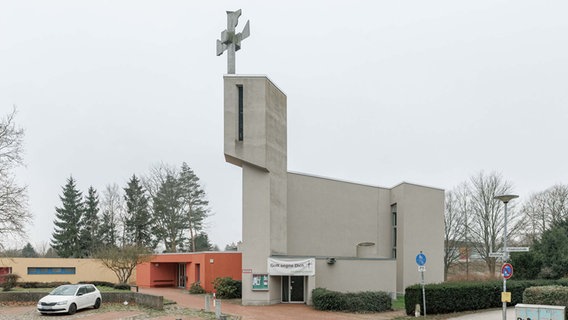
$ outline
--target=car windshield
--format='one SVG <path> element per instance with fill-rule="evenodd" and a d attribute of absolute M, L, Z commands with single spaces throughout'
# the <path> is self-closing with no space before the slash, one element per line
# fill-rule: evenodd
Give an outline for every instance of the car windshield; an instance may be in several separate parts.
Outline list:
<path fill-rule="evenodd" d="M 75 285 L 64 285 L 56 288 L 49 294 L 52 295 L 59 295 L 70 296 L 75 295 L 76 289 L 77 291 L 77 286 Z"/>

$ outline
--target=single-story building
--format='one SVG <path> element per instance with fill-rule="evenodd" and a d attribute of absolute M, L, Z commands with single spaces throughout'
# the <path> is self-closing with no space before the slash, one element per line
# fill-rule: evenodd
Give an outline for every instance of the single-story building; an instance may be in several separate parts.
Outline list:
<path fill-rule="evenodd" d="M 150 261 L 138 265 L 136 269 L 136 282 L 139 287 L 176 287 L 189 289 L 193 283 L 200 282 L 201 286 L 208 292 L 213 292 L 213 282 L 216 278 L 223 277 L 230 277 L 235 280 L 241 280 L 242 276 L 242 257 L 241 252 L 198 252 L 194 253 L 167 253 L 154 255 Z"/>
<path fill-rule="evenodd" d="M 106 267 L 97 259 L 81 259 L 59 258 L 22 258 L 2 257 L 0 260 L 0 275 L 12 273 L 22 277 L 17 281 L 24 282 L 65 282 L 76 283 L 81 281 L 85 282 L 94 281 L 104 281 L 113 283 L 117 283 L 118 279 L 114 272 Z"/>

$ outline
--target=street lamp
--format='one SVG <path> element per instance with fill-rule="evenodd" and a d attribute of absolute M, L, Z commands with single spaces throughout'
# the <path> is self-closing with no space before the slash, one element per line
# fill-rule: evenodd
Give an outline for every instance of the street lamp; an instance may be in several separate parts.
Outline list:
<path fill-rule="evenodd" d="M 504 220 L 503 243 L 503 263 L 507 262 L 509 256 L 507 244 L 507 206 L 509 201 L 513 199 L 518 198 L 518 195 L 500 195 L 493 198 L 499 200 L 504 203 Z M 507 302 L 503 301 L 502 308 L 503 308 L 502 315 L 502 319 L 505 320 L 507 319 L 506 308 L 506 303 Z M 503 275 L 503 292 L 506 293 L 506 279 Z"/>

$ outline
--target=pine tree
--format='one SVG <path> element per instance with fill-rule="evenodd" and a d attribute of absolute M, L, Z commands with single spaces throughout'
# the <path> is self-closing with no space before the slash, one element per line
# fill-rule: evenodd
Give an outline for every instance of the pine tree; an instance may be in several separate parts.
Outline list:
<path fill-rule="evenodd" d="M 89 187 L 87 196 L 85 200 L 85 210 L 80 223 L 81 233 L 80 240 L 84 257 L 90 257 L 96 250 L 99 242 L 98 238 L 99 218 L 98 220 L 99 204 L 99 198 L 96 190 L 92 186 Z"/>
<path fill-rule="evenodd" d="M 31 244 L 28 242 L 21 251 L 21 253 L 22 257 L 33 258 L 38 257 L 38 255 L 37 253 Z"/>
<path fill-rule="evenodd" d="M 209 203 L 205 196 L 205 192 L 199 183 L 199 179 L 188 165 L 184 161 L 181 166 L 181 170 L 179 177 L 180 188 L 182 189 L 183 207 L 184 212 L 187 218 L 189 233 L 189 238 L 191 242 L 189 246 L 192 252 L 197 251 L 193 249 L 201 247 L 196 242 L 199 233 L 203 231 L 204 221 L 207 218 L 209 211 L 208 207 Z"/>
<path fill-rule="evenodd" d="M 161 184 L 156 194 L 153 198 L 153 207 L 155 223 L 154 230 L 159 239 L 163 240 L 167 252 L 177 252 L 178 247 L 182 245 L 184 238 L 183 233 L 187 228 L 187 219 L 182 210 L 182 197 L 181 190 L 178 179 L 168 173 Z"/>
<path fill-rule="evenodd" d="M 125 231 L 128 244 L 132 244 L 138 246 L 142 246 L 150 249 L 154 248 L 151 230 L 152 221 L 149 209 L 148 199 L 139 179 L 134 174 L 128 183 L 128 186 L 124 190 L 125 192 L 124 199 L 126 203 L 126 212 Z"/>
<path fill-rule="evenodd" d="M 80 237 L 80 223 L 84 210 L 82 199 L 82 193 L 77 190 L 75 181 L 72 176 L 67 180 L 67 184 L 63 188 L 63 195 L 59 197 L 62 202 L 62 207 L 55 207 L 56 213 L 56 220 L 54 220 L 55 227 L 52 236 L 51 245 L 56 251 L 59 256 L 63 258 L 70 258 L 68 257 L 78 258 L 82 256 Z"/>
<path fill-rule="evenodd" d="M 196 235 L 195 239 L 191 239 L 195 241 L 191 241 L 190 245 L 193 245 L 195 242 L 195 247 L 190 246 L 190 251 L 192 252 L 209 251 L 213 251 L 216 247 L 209 240 L 208 235 L 204 232 L 200 232 L 200 233 Z"/>

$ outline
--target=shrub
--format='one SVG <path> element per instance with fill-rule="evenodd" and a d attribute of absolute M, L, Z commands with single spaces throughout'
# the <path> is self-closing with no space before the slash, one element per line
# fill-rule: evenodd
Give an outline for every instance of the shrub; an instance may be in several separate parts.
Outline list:
<path fill-rule="evenodd" d="M 340 310 L 344 307 L 342 303 L 343 303 L 341 295 L 339 292 L 328 290 L 324 288 L 315 288 L 312 292 L 312 301 L 315 309 L 327 311 L 332 310 Z"/>
<path fill-rule="evenodd" d="M 428 314 L 437 314 L 493 308 L 498 308 L 502 306 L 501 298 L 502 286 L 502 281 L 497 280 L 482 282 L 457 282 L 438 284 L 429 284 L 425 286 L 426 296 L 426 306 Z M 526 288 L 554 284 L 562 286 L 568 286 L 568 280 L 562 279 L 560 280 L 511 280 L 507 281 L 507 291 L 511 292 L 511 301 L 508 305 L 512 306 L 523 301 L 523 293 Z M 405 293 L 405 307 L 407 315 L 413 315 L 416 304 L 420 304 L 423 311 L 422 298 L 422 290 L 420 285 L 414 285 L 406 288 Z"/>
<path fill-rule="evenodd" d="M 131 288 L 129 284 L 123 283 L 118 283 L 120 284 L 116 284 L 112 287 L 115 289 L 120 290 L 126 290 L 130 291 Z"/>
<path fill-rule="evenodd" d="M 66 284 L 70 284 L 70 282 L 19 282 L 18 285 L 19 287 L 28 289 L 29 288 L 53 288 Z"/>
<path fill-rule="evenodd" d="M 206 293 L 206 292 L 202 286 L 201 286 L 199 281 L 192 283 L 190 287 L 189 292 L 191 294 L 201 294 Z"/>
<path fill-rule="evenodd" d="M 20 277 L 19 275 L 12 273 L 11 274 L 7 274 L 3 276 L 4 283 L 3 281 L 2 285 L 3 291 L 9 291 L 16 286 L 17 282 L 17 281 Z"/>
<path fill-rule="evenodd" d="M 319 310 L 334 311 L 367 312 L 380 312 L 390 310 L 392 309 L 392 301 L 389 295 L 384 292 L 373 292 L 369 291 L 353 293 L 344 293 L 328 290 L 324 288 L 317 288 L 312 291 L 312 301 L 315 309 Z"/>
<path fill-rule="evenodd" d="M 18 285 L 19 287 L 24 288 L 47 288 L 43 285 L 45 285 L 45 283 L 35 282 L 20 282 Z"/>
<path fill-rule="evenodd" d="M 81 281 L 78 283 L 88 284 L 92 284 L 96 286 L 96 287 L 100 287 L 102 286 L 112 288 L 116 287 L 115 286 L 115 284 L 110 282 L 104 281 Z"/>
<path fill-rule="evenodd" d="M 235 280 L 229 277 L 225 277 L 221 278 L 216 278 L 213 283 L 217 298 L 232 299 L 237 298 L 241 298 L 241 288 L 242 286 L 241 281 Z"/>
<path fill-rule="evenodd" d="M 568 287 L 558 286 L 542 286 L 538 287 L 534 287 L 528 288 L 524 291 L 523 296 L 523 303 L 530 304 L 549 305 L 566 306 L 568 310 Z"/>
<path fill-rule="evenodd" d="M 59 281 L 57 282 L 50 282 L 48 283 L 49 287 L 55 288 L 62 285 L 71 284 L 70 282 L 66 281 Z"/>

